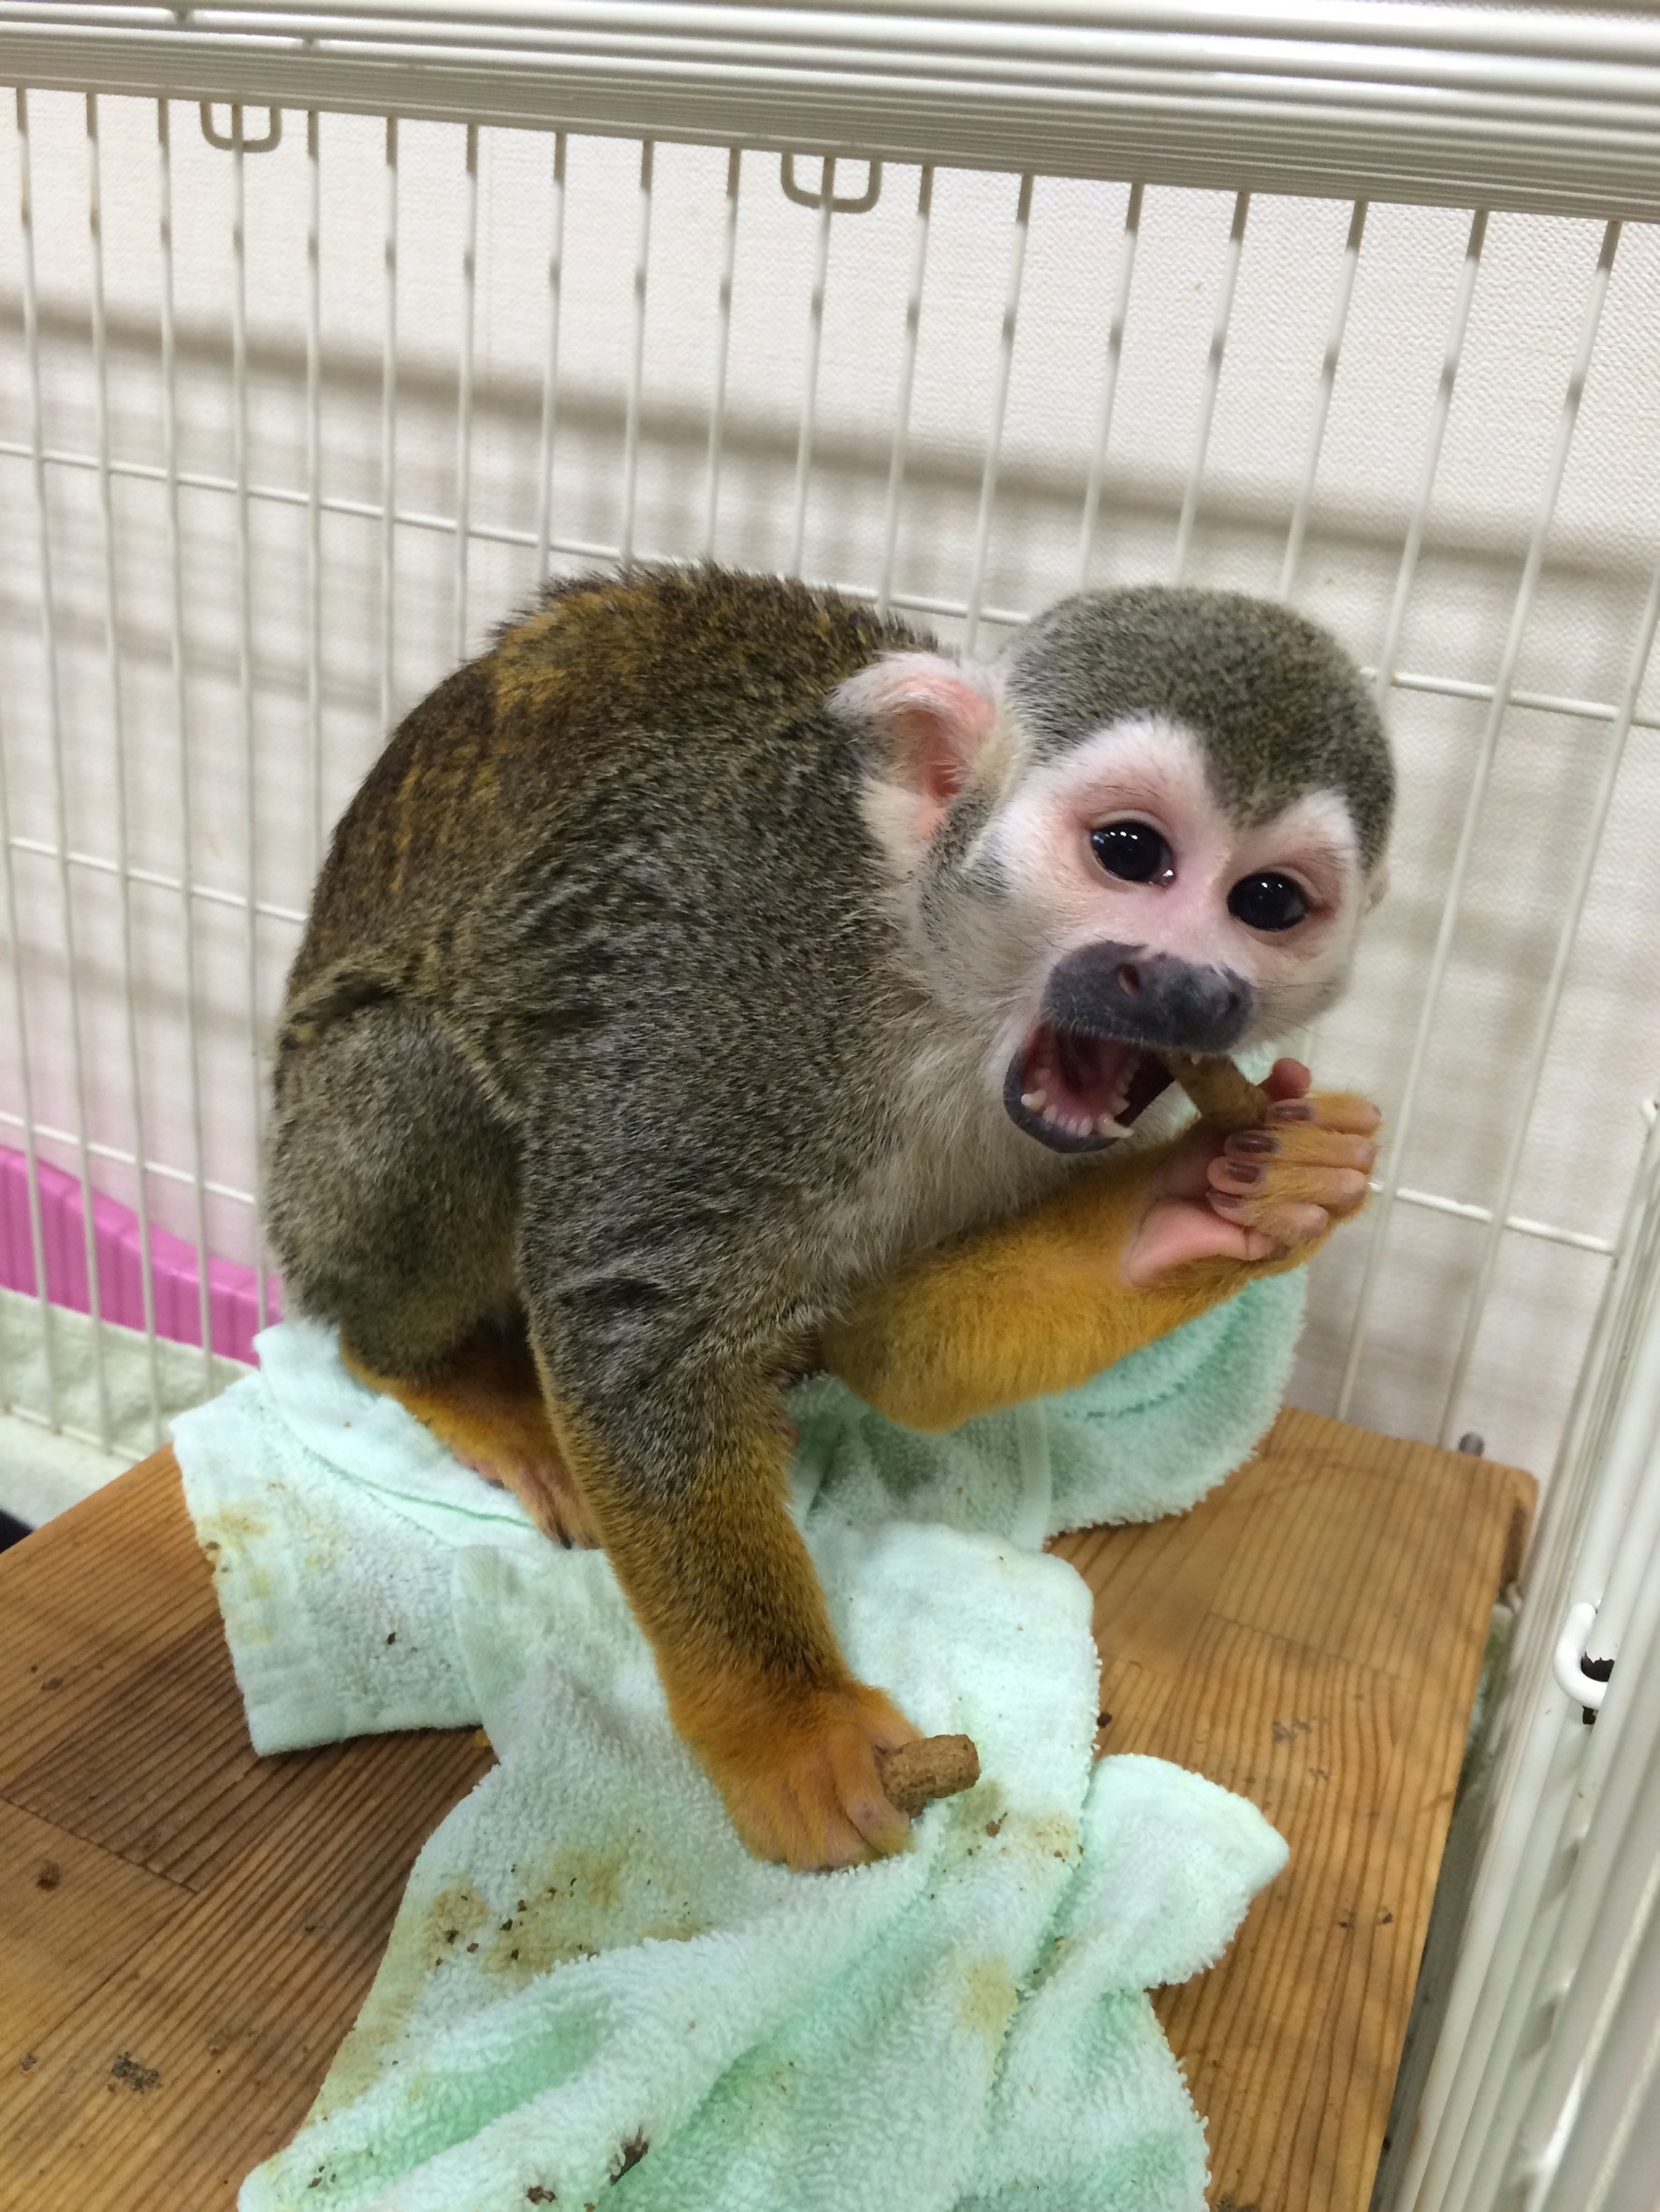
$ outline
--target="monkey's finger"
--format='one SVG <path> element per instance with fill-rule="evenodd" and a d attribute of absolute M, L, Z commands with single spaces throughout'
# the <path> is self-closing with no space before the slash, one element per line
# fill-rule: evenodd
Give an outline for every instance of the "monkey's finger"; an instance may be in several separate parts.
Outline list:
<path fill-rule="evenodd" d="M 1228 1138 L 1222 1150 L 1230 1157 L 1244 1160 L 1293 1160 L 1304 1164 L 1355 1169 L 1368 1174 L 1376 1163 L 1377 1147 L 1371 1138 L 1311 1125 L 1288 1125 L 1279 1128 L 1261 1128 L 1234 1133 Z"/>
<path fill-rule="evenodd" d="M 1239 1159 L 1224 1156 L 1213 1160 L 1208 1173 L 1213 1191 L 1239 1194 L 1278 1203 L 1305 1202 L 1330 1210 L 1346 1210 L 1361 1203 L 1369 1186 L 1366 1173 L 1356 1169 L 1277 1160 Z"/>
<path fill-rule="evenodd" d="M 1278 1099 L 1269 1110 L 1269 1119 L 1272 1125 L 1311 1125 L 1363 1135 L 1372 1135 L 1381 1127 L 1382 1115 L 1374 1103 L 1356 1093 L 1317 1092 L 1305 1098 Z"/>
<path fill-rule="evenodd" d="M 1290 1057 L 1281 1057 L 1274 1065 L 1260 1086 L 1269 1099 L 1274 1101 L 1303 1097 L 1310 1088 L 1312 1081 L 1311 1071 L 1304 1063 Z"/>
<path fill-rule="evenodd" d="M 910 1833 L 910 1818 L 893 1804 L 882 1788 L 872 1744 L 848 1736 L 831 1739 L 831 1765 L 841 1811 L 873 1854 L 884 1855 L 903 1848 Z"/>
<path fill-rule="evenodd" d="M 1309 1202 L 1283 1202 L 1277 1198 L 1256 1198 L 1213 1190 L 1209 1201 L 1229 1223 L 1264 1237 L 1272 1247 L 1287 1252 L 1322 1237 L 1332 1223 L 1326 1209 Z"/>

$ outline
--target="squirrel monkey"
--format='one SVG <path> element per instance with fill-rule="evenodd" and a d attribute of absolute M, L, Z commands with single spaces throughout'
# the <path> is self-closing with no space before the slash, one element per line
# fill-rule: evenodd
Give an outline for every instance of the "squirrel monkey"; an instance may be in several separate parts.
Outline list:
<path fill-rule="evenodd" d="M 852 1677 L 786 1502 L 785 1381 L 822 1364 L 898 1421 L 932 1428 L 1079 1382 L 1268 1271 L 1297 1264 L 1365 1194 L 1377 1114 L 1361 1099 L 1306 1096 L 1307 1072 L 1282 1061 L 1262 1128 L 1127 1135 L 1169 1078 L 1158 1054 L 1222 1055 L 1310 1019 L 1343 987 L 1361 915 L 1379 888 L 1393 779 L 1381 725 L 1355 669 L 1326 634 L 1284 608 L 1221 592 L 1148 588 L 1064 601 L 990 664 L 949 657 L 904 624 L 800 583 L 716 571 L 637 569 L 561 582 L 408 716 L 336 830 L 292 973 L 277 1047 L 269 1228 L 295 1308 L 339 1324 L 344 1356 L 482 1471 L 511 1485 L 553 1536 L 602 1542 L 653 1650 L 671 1709 L 753 1850 L 807 1868 L 849 1863 L 898 1846 L 909 1824 L 881 1790 L 876 1760 L 916 1736 L 889 1697 Z"/>

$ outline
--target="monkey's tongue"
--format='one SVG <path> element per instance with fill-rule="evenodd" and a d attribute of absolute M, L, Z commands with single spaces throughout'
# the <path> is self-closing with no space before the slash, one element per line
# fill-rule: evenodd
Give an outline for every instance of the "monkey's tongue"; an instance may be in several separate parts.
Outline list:
<path fill-rule="evenodd" d="M 1019 1126 L 1053 1148 L 1066 1150 L 1095 1149 L 1124 1137 L 1136 1117 L 1171 1081 L 1161 1063 L 1127 1041 L 1041 1024 L 1011 1068 L 1005 1088 L 1005 1105 Z"/>

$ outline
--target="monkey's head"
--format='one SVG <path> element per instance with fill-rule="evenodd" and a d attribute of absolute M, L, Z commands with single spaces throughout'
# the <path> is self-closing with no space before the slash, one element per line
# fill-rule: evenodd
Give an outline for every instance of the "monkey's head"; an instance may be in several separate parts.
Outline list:
<path fill-rule="evenodd" d="M 983 665 L 924 653 L 896 655 L 850 679 L 837 700 L 884 742 L 866 795 L 866 817 L 896 872 L 915 948 L 931 990 L 987 1030 L 987 1070 L 1016 1124 L 1047 1147 L 1077 1153 L 1113 1143 L 1169 1081 L 1158 1053 L 1228 1054 L 1275 1039 L 1326 1008 L 1345 986 L 1360 918 L 1380 894 L 1393 794 L 1392 762 L 1371 695 L 1351 662 L 1322 630 L 1279 605 L 1227 592 L 1150 587 L 1069 598 L 1033 623 L 996 662 Z"/>

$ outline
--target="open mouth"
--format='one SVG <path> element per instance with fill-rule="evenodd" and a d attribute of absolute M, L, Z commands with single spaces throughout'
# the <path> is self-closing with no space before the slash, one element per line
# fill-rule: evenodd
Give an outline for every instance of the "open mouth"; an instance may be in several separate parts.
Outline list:
<path fill-rule="evenodd" d="M 1155 1055 L 1123 1040 L 1045 1023 L 1040 1024 L 1012 1061 L 1004 1083 L 1004 1105 L 1019 1128 L 1053 1149 L 1069 1153 L 1101 1149 L 1128 1134 L 1135 1120 L 1172 1082 L 1168 1070 Z"/>

